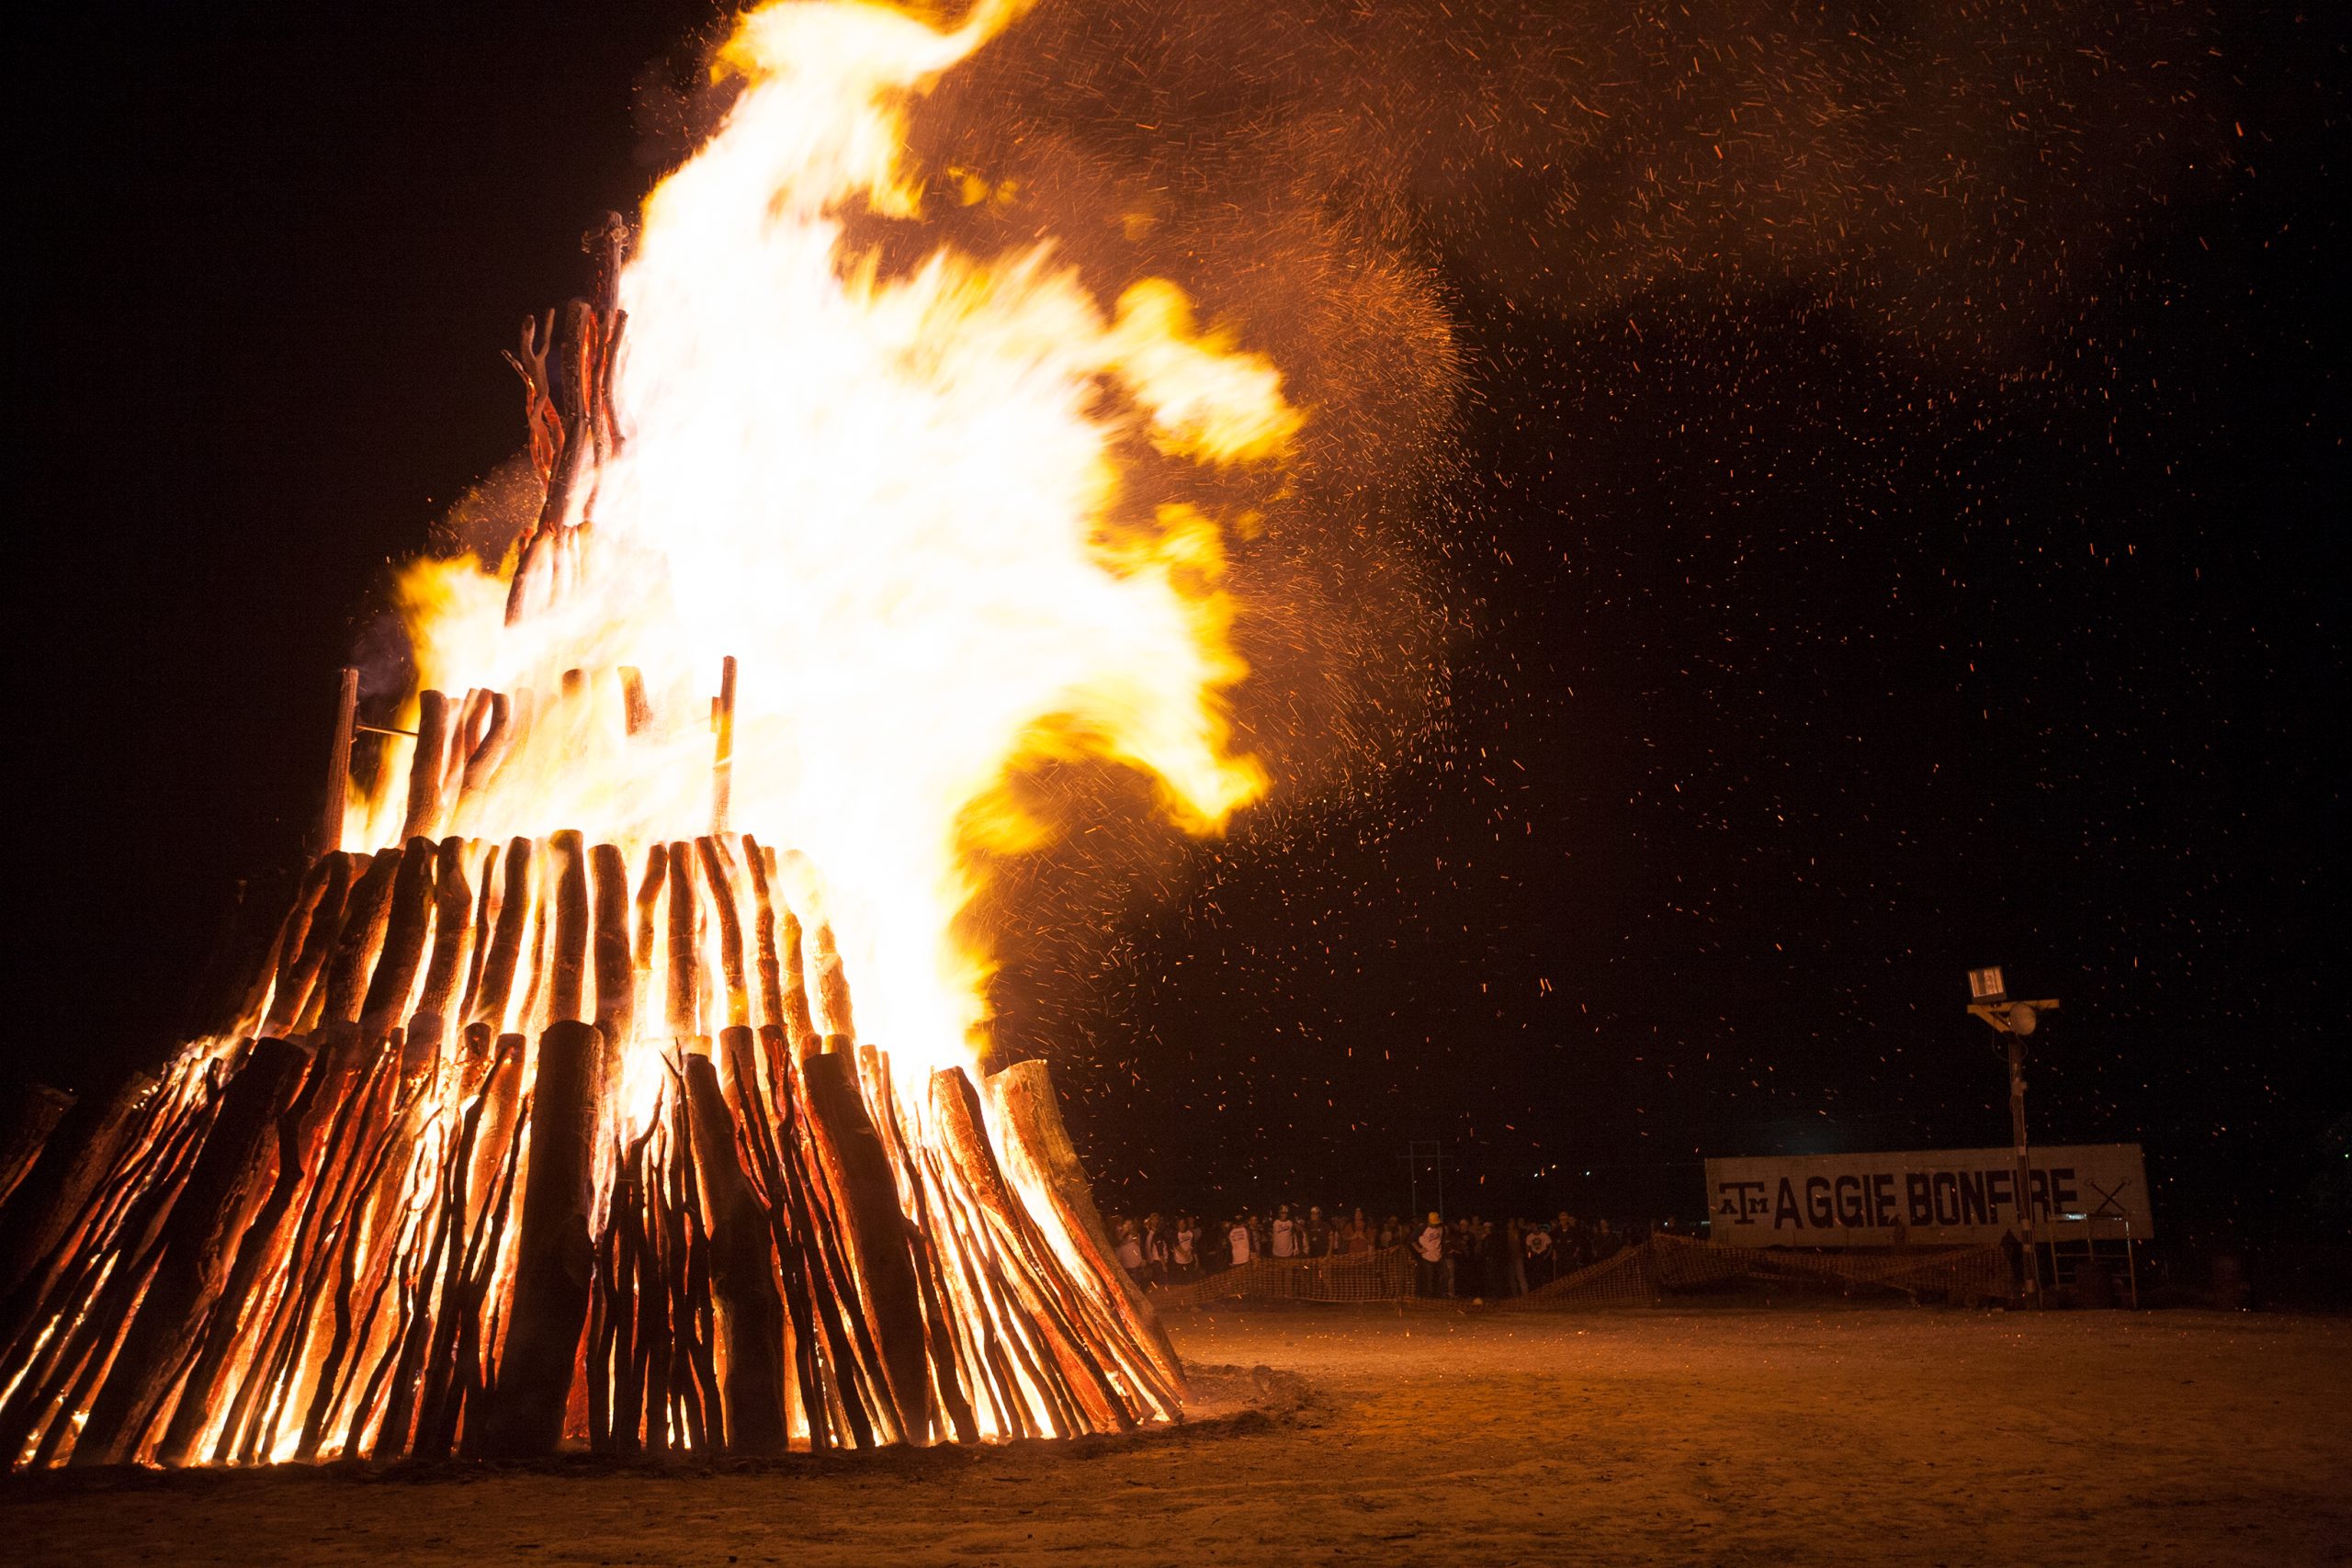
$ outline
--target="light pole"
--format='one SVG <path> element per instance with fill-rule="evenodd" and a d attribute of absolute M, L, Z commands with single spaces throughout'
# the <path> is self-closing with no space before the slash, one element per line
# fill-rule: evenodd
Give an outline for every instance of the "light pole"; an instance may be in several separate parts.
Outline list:
<path fill-rule="evenodd" d="M 1967 1010 L 2007 1037 L 2010 1081 L 2010 1103 L 2015 1166 L 2015 1201 L 2023 1228 L 2023 1239 L 2030 1265 L 2025 1277 L 2028 1294 L 2034 1305 L 2041 1305 L 2037 1226 L 2030 1192 L 2028 1140 L 2025 1112 L 2024 1039 L 2038 1028 L 2040 1012 L 2059 1009 L 2057 998 L 2011 1001 L 2007 995 L 2001 967 L 1995 966 L 1968 972 L 1973 1000 Z"/>

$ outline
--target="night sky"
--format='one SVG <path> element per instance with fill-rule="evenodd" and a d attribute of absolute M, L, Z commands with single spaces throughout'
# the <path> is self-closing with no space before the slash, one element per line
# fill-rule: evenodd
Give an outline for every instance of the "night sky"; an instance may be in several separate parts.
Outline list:
<path fill-rule="evenodd" d="M 1647 131 L 1633 194 L 1588 179 L 1564 206 L 1554 164 L 1511 153 L 1525 79 L 1468 44 L 1424 96 L 1431 126 L 1489 118 L 1470 152 L 1419 134 L 1396 197 L 1397 247 L 1454 333 L 1457 400 L 1409 521 L 1366 536 L 1419 586 L 1367 690 L 1410 692 L 1409 710 L 1213 845 L 1159 848 L 1145 890 L 1011 948 L 999 1001 L 1007 1048 L 1053 1056 L 1076 1136 L 1112 1205 L 1230 1207 L 1294 1198 L 1402 1211 L 1409 1141 L 1442 1139 L 1452 1207 L 1697 1217 L 1702 1156 L 2004 1143 L 2007 1086 L 1990 1032 L 1963 1014 L 1967 967 L 2003 963 L 2016 994 L 2061 997 L 2031 1077 L 2037 1139 L 2144 1142 L 2164 1224 L 2267 1233 L 2346 1224 L 2345 801 L 2330 744 L 2346 701 L 2344 335 L 2328 310 L 2345 276 L 2343 40 L 2288 7 L 2177 17 L 2194 87 L 2163 124 L 2085 120 L 2063 168 L 2008 216 L 1908 255 L 1905 216 L 1849 193 L 1848 220 L 1881 238 L 1826 261 L 1757 265 L 1768 201 L 1680 180 L 1674 136 Z M 498 355 L 520 318 L 583 287 L 581 231 L 642 196 L 667 154 L 643 102 L 718 15 L 708 6 L 515 6 L 270 17 L 195 8 L 132 29 L 107 12 L 17 51 L 19 416 L 14 756 L 20 937 L 6 1066 L 13 1076 L 93 1088 L 167 1051 L 240 880 L 286 869 L 315 812 L 336 667 L 376 626 L 390 564 L 521 444 L 517 391 Z M 1275 26 L 1195 33 L 1194 7 L 1122 6 L 1067 33 L 1180 39 L 1218 80 L 1318 70 Z M 1462 28 L 1578 52 L 1577 9 L 1486 7 Z M 1898 180 L 1931 121 L 1886 132 Z M 1350 133 L 1375 143 L 1399 122 L 1349 110 Z"/>

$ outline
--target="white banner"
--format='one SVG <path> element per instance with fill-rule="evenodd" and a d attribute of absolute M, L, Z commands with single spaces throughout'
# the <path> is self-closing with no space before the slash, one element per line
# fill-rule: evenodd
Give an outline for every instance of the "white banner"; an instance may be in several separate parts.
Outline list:
<path fill-rule="evenodd" d="M 1804 1156 L 1724 1158 L 1705 1161 L 1713 1242 L 1719 1246 L 1874 1247 L 1996 1241 L 2018 1224 L 2013 1150 L 1993 1148 Z M 2151 1237 L 2154 1226 L 2140 1145 L 2030 1147 L 2030 1192 L 2042 1240 L 2098 1236 Z"/>

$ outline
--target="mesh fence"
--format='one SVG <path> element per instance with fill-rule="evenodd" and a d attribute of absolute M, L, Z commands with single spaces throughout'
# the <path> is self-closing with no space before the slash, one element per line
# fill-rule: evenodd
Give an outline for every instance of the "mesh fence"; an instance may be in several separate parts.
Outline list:
<path fill-rule="evenodd" d="M 1659 1235 L 1520 1295 L 1488 1304 L 1504 1311 L 1542 1311 L 1657 1304 L 1672 1300 L 1794 1288 L 1838 1294 L 1876 1293 L 1965 1303 L 2005 1298 L 2012 1286 L 2007 1261 L 1996 1246 L 1871 1253 L 1716 1247 L 1683 1237 Z M 1417 1296 L 1415 1259 L 1400 1246 L 1367 1254 L 1318 1258 L 1258 1258 L 1204 1278 L 1154 1291 L 1150 1299 L 1161 1309 L 1180 1309 L 1223 1302 L 1380 1302 L 1449 1307 L 1463 1304 L 1457 1298 Z"/>

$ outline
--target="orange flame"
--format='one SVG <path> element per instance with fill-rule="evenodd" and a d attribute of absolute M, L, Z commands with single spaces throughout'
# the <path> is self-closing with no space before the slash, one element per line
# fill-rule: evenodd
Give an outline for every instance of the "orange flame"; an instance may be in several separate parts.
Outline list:
<path fill-rule="evenodd" d="M 1274 367 L 1219 333 L 1201 333 L 1174 285 L 1144 278 L 1107 309 L 1047 244 L 982 258 L 944 246 L 895 273 L 848 237 L 853 217 L 920 222 L 924 189 L 905 154 L 907 118 L 931 84 L 1018 18 L 1023 0 L 982 0 L 954 28 L 858 0 L 786 0 L 742 17 L 716 69 L 741 88 L 719 130 L 650 195 L 618 295 L 628 317 L 613 396 L 626 443 L 575 495 L 570 524 L 594 525 L 579 578 L 543 612 L 508 626 L 501 581 L 474 561 L 420 560 L 400 583 L 424 687 L 555 693 L 567 671 L 642 671 L 657 718 L 650 731 L 626 735 L 611 690 L 532 728 L 494 781 L 446 830 L 492 838 L 564 825 L 630 848 L 709 830 L 711 749 L 707 703 L 723 656 L 741 660 L 731 825 L 805 852 L 859 996 L 858 1032 L 921 1071 L 983 1051 L 989 953 L 956 925 L 981 885 L 983 851 L 1035 846 L 1057 827 L 1023 818 L 1004 786 L 1028 761 L 1077 754 L 1112 760 L 1148 776 L 1170 820 L 1209 833 L 1268 786 L 1262 768 L 1235 749 L 1224 694 L 1248 672 L 1233 649 L 1221 524 L 1191 506 L 1148 495 L 1124 449 L 1212 467 L 1279 462 L 1301 423 Z M 354 806 L 346 842 L 397 839 L 400 788 Z"/>

